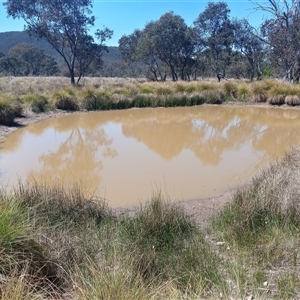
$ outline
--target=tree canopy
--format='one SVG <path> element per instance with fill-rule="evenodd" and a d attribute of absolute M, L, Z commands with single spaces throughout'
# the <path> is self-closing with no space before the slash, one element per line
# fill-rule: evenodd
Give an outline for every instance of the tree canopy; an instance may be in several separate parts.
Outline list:
<path fill-rule="evenodd" d="M 60 56 L 65 65 L 60 71 L 65 75 L 70 76 L 72 85 L 86 75 L 115 76 L 145 76 L 149 79 L 165 81 L 168 75 L 173 81 L 195 79 L 199 76 L 237 77 L 246 77 L 252 80 L 273 75 L 291 81 L 300 81 L 300 11 L 299 0 L 268 0 L 264 3 L 258 2 L 254 10 L 262 10 L 266 12 L 265 19 L 258 28 L 253 28 L 246 19 L 231 18 L 229 6 L 225 1 L 209 1 L 190 27 L 187 25 L 182 17 L 171 11 L 163 14 L 160 18 L 146 23 L 143 28 L 136 29 L 130 34 L 122 36 L 119 40 L 119 52 L 124 60 L 119 59 L 103 63 L 103 56 L 108 49 L 105 43 L 112 36 L 113 32 L 105 27 L 90 34 L 90 28 L 94 26 L 95 18 L 92 14 L 92 0 L 7 0 L 4 4 L 10 17 L 24 19 L 26 31 L 33 37 L 47 41 Z M 0 56 L 0 70 L 3 74 L 24 75 L 55 74 L 55 68 L 51 69 L 51 65 L 55 66 L 53 59 L 35 48 L 29 49 L 27 44 L 22 50 L 18 44 L 15 49 L 11 49 L 9 55 Z"/>
<path fill-rule="evenodd" d="M 95 17 L 91 15 L 92 0 L 87 0 L 9 0 L 4 3 L 6 7 L 8 15 L 14 18 L 22 18 L 26 24 L 25 29 L 30 35 L 38 38 L 47 40 L 52 47 L 61 55 L 67 66 L 70 75 L 71 83 L 75 85 L 75 67 L 79 66 L 79 78 L 83 75 L 85 71 L 93 60 L 98 60 L 102 52 L 105 48 L 104 42 L 112 36 L 112 31 L 106 28 L 103 30 L 97 30 L 96 37 L 101 37 L 96 44 L 93 36 L 89 35 L 89 27 L 94 26 Z M 92 51 L 83 51 L 87 49 Z"/>

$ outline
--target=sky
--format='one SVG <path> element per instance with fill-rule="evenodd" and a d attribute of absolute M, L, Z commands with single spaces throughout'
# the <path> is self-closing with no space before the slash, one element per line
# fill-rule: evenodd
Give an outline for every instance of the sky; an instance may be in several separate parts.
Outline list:
<path fill-rule="evenodd" d="M 95 28 L 91 28 L 91 35 L 98 29 L 103 29 L 104 26 L 114 31 L 112 38 L 105 43 L 109 46 L 118 46 L 118 40 L 124 35 L 130 34 L 136 29 L 143 29 L 148 22 L 158 20 L 164 13 L 172 11 L 183 18 L 188 26 L 192 25 L 199 15 L 206 8 L 208 1 L 200 0 L 117 0 L 93 0 L 93 15 L 96 17 Z M 264 13 L 259 11 L 254 11 L 255 5 L 249 0 L 231 0 L 227 1 L 223 0 L 227 3 L 230 10 L 230 16 L 241 19 L 246 18 L 254 27 L 258 27 L 262 22 L 265 17 Z M 3 5 L 4 1 L 0 1 L 0 32 L 15 31 L 22 31 L 24 28 L 24 22 L 21 20 L 9 18 Z M 261 4 L 266 3 L 268 0 L 256 0 Z"/>

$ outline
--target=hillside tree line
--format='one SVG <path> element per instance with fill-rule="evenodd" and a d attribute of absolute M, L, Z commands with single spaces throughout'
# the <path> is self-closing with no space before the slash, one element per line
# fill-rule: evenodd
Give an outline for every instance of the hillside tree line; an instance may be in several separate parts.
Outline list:
<path fill-rule="evenodd" d="M 149 79 L 164 81 L 168 75 L 173 81 L 194 79 L 200 76 L 218 76 L 219 79 L 228 77 L 241 78 L 260 79 L 264 76 L 284 76 L 285 79 L 299 81 L 300 69 L 300 25 L 299 2 L 284 0 L 268 0 L 267 4 L 256 4 L 256 10 L 262 10 L 268 13 L 268 18 L 263 22 L 258 31 L 245 19 L 230 18 L 230 10 L 226 2 L 208 2 L 204 11 L 200 13 L 192 26 L 187 26 L 182 18 L 172 12 L 168 12 L 161 16 L 159 20 L 147 23 L 143 29 L 137 29 L 131 34 L 122 36 L 119 42 L 119 49 L 124 60 L 129 64 L 141 62 L 147 67 L 147 75 Z"/>
<path fill-rule="evenodd" d="M 64 67 L 58 66 L 54 58 L 44 53 L 41 49 L 25 43 L 16 45 L 6 54 L 0 53 L 0 73 L 18 76 L 56 75 L 63 73 L 69 76 L 72 84 L 78 83 L 83 76 L 132 77 L 146 77 L 151 80 L 159 81 L 172 80 L 192 80 L 201 77 L 216 77 L 220 80 L 227 77 L 257 79 L 268 76 L 281 77 L 289 81 L 300 81 L 300 0 L 266 0 L 265 4 L 257 3 L 255 10 L 262 10 L 267 13 L 267 19 L 256 29 L 245 19 L 231 18 L 229 8 L 226 2 L 208 2 L 205 8 L 198 16 L 191 26 L 187 25 L 182 17 L 171 11 L 164 14 L 157 20 L 149 22 L 143 28 L 134 30 L 131 34 L 121 36 L 118 47 L 122 59 L 110 60 L 102 60 L 108 49 L 105 42 L 112 37 L 113 31 L 105 27 L 91 35 L 88 29 L 94 26 L 95 18 L 92 14 L 92 0 L 7 0 L 4 4 L 7 10 L 8 15 L 14 18 L 21 18 L 26 22 L 25 30 L 30 36 L 47 41 L 64 63 Z"/>

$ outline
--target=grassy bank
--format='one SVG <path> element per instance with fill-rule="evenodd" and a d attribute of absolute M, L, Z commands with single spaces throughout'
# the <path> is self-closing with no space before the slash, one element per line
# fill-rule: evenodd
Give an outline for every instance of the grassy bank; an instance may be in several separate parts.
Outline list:
<path fill-rule="evenodd" d="M 101 199 L 92 198 L 84 199 L 82 187 L 73 185 L 66 188 L 57 184 L 51 187 L 42 184 L 19 185 L 12 195 L 1 195 L 0 210 L 1 237 L 0 241 L 1 257 L 0 272 L 1 284 L 0 289 L 1 299 L 37 299 L 55 296 L 61 298 L 65 295 L 72 299 L 166 299 L 212 294 L 219 289 L 218 285 L 222 280 L 217 266 L 218 262 L 203 234 L 199 232 L 194 223 L 181 208 L 164 201 L 160 195 L 153 196 L 152 201 L 137 210 L 134 218 L 127 215 L 116 216 Z M 15 284 L 21 287 L 14 290 Z"/>
<path fill-rule="evenodd" d="M 6 124 L 23 111 L 32 111 L 36 113 L 59 109 L 71 111 L 80 110 L 99 110 L 122 109 L 137 107 L 167 107 L 200 105 L 205 103 L 214 104 L 219 104 L 230 101 L 260 103 L 264 102 L 273 105 L 280 105 L 284 104 L 295 106 L 300 104 L 300 86 L 276 80 L 267 80 L 256 82 L 239 81 L 233 80 L 218 82 L 214 80 L 201 80 L 193 82 L 148 82 L 142 79 L 94 78 L 85 78 L 81 86 L 77 87 L 71 87 L 67 78 L 59 77 L 2 77 L 0 81 L 0 124 Z"/>
<path fill-rule="evenodd" d="M 135 214 L 118 214 L 110 209 L 104 201 L 93 196 L 87 197 L 83 187 L 77 184 L 63 185 L 58 182 L 50 186 L 46 184 L 33 182 L 19 185 L 11 194 L 0 194 L 0 299 L 47 299 L 54 297 L 61 299 L 244 299 L 277 299 L 297 299 L 300 295 L 299 247 L 300 243 L 300 209 L 299 205 L 300 191 L 299 177 L 300 171 L 300 146 L 295 146 L 286 155 L 283 160 L 274 164 L 255 177 L 250 185 L 241 189 L 234 195 L 233 200 L 223 211 L 216 215 L 207 229 L 200 230 L 180 206 L 170 203 L 160 195 L 154 195 L 149 203 L 136 209 Z"/>

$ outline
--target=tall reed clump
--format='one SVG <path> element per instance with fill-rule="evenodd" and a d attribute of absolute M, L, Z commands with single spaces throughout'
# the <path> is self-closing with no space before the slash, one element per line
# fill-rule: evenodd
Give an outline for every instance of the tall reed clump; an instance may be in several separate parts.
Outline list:
<path fill-rule="evenodd" d="M 0 124 L 8 124 L 12 122 L 13 122 L 14 118 L 20 116 L 22 112 L 22 108 L 19 100 L 14 97 L 13 97 L 8 94 L 5 94 L 0 96 Z"/>
<path fill-rule="evenodd" d="M 239 262 L 239 270 L 247 273 L 244 278 L 243 293 L 249 287 L 257 290 L 258 286 L 253 283 L 253 279 L 258 275 L 260 287 L 264 283 L 269 286 L 269 294 L 282 299 L 298 298 L 300 294 L 299 281 L 300 272 L 298 267 L 300 262 L 299 250 L 300 242 L 299 236 L 300 226 L 300 185 L 299 181 L 300 169 L 300 145 L 296 145 L 289 150 L 283 160 L 275 163 L 255 177 L 250 185 L 239 190 L 234 196 L 232 201 L 214 220 L 212 227 L 219 237 L 223 239 L 230 248 L 230 255 L 235 256 L 235 262 Z M 250 269 L 252 276 L 248 273 Z M 286 285 L 281 283 L 286 281 Z"/>

